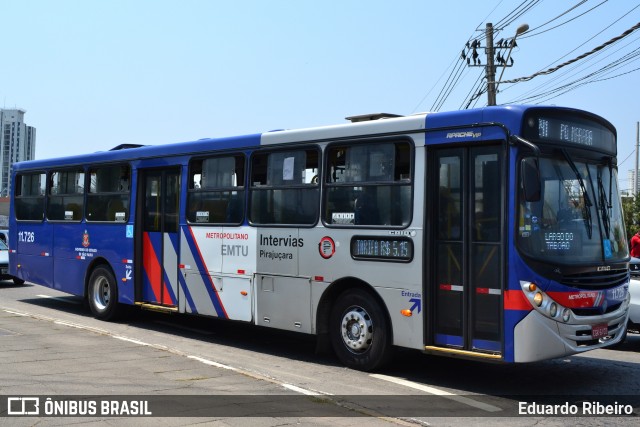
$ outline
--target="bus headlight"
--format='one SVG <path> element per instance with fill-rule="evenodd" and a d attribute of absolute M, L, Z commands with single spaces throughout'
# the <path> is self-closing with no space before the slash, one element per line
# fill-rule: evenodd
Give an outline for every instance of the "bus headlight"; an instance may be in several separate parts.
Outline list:
<path fill-rule="evenodd" d="M 560 312 L 561 314 L 562 321 L 566 323 L 570 320 L 571 314 L 571 310 L 565 307 L 554 300 L 535 284 L 527 281 L 521 281 L 520 284 L 523 292 L 526 298 L 534 309 L 546 317 L 558 321 L 558 316 Z"/>
<path fill-rule="evenodd" d="M 539 307 L 542 305 L 543 301 L 543 296 L 541 292 L 536 292 L 533 299 L 534 303 Z"/>

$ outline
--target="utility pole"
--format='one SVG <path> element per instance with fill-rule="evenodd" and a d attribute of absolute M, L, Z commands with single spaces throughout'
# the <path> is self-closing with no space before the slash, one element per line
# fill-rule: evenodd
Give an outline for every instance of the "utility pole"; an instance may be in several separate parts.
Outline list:
<path fill-rule="evenodd" d="M 639 158 L 639 152 L 638 150 L 640 146 L 640 122 L 637 122 L 637 129 L 636 148 L 635 167 L 633 175 L 634 180 L 633 183 L 633 197 L 635 198 L 638 193 L 638 180 Z"/>
<path fill-rule="evenodd" d="M 496 104 L 495 68 L 494 63 L 493 31 L 492 23 L 486 23 L 486 32 L 487 46 L 486 51 L 487 59 L 486 72 L 487 84 L 488 106 L 495 106 Z"/>
<path fill-rule="evenodd" d="M 516 44 L 516 40 L 517 36 L 527 31 L 530 27 L 526 24 L 523 24 L 518 27 L 514 38 L 501 39 L 494 45 L 494 29 L 491 23 L 486 23 L 485 35 L 487 43 L 485 50 L 487 61 L 485 68 L 485 74 L 487 81 L 488 106 L 493 106 L 497 105 L 496 97 L 497 89 L 505 69 L 507 67 L 513 66 L 514 61 L 511 57 L 511 53 Z M 462 51 L 461 59 L 466 60 L 468 66 L 482 66 L 477 49 L 481 48 L 481 44 L 477 39 L 472 42 L 467 42 L 466 47 Z M 495 61 L 503 68 L 499 78 L 496 82 L 496 68 Z M 504 53 L 508 48 L 508 54 L 505 60 Z M 479 96 L 481 92 L 472 99 L 473 100 Z"/>

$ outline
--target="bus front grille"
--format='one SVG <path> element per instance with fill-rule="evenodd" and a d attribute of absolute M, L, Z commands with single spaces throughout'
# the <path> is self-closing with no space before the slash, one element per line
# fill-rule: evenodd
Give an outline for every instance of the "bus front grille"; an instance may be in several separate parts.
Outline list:
<path fill-rule="evenodd" d="M 583 273 L 568 275 L 563 275 L 560 281 L 561 284 L 578 289 L 606 289 L 613 288 L 628 282 L 630 277 L 628 269 L 617 269 L 608 271 Z"/>

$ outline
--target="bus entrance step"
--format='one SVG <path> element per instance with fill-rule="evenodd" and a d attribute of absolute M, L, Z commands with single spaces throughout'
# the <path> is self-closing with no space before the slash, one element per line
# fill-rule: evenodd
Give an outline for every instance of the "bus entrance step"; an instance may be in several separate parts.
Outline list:
<path fill-rule="evenodd" d="M 177 313 L 178 311 L 178 307 L 174 306 L 167 306 L 149 303 L 138 302 L 135 304 L 141 308 L 141 309 L 146 310 L 159 312 L 170 313 Z"/>

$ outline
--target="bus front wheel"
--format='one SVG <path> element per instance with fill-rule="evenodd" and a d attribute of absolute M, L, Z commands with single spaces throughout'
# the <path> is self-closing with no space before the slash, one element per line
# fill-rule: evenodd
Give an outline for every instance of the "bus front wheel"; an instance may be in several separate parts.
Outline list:
<path fill-rule="evenodd" d="M 346 291 L 338 297 L 331 312 L 330 323 L 330 333 L 332 345 L 336 354 L 343 364 L 351 368 L 366 371 L 374 370 L 384 365 L 391 358 L 392 350 L 389 324 L 383 309 L 377 301 L 367 292 L 357 289 L 352 289 Z"/>
<path fill-rule="evenodd" d="M 114 320 L 120 313 L 121 307 L 118 301 L 118 293 L 116 281 L 114 276 L 110 269 L 102 266 L 99 266 L 93 270 L 89 280 L 88 297 L 89 306 L 94 316 L 99 319 L 104 320 Z"/>

